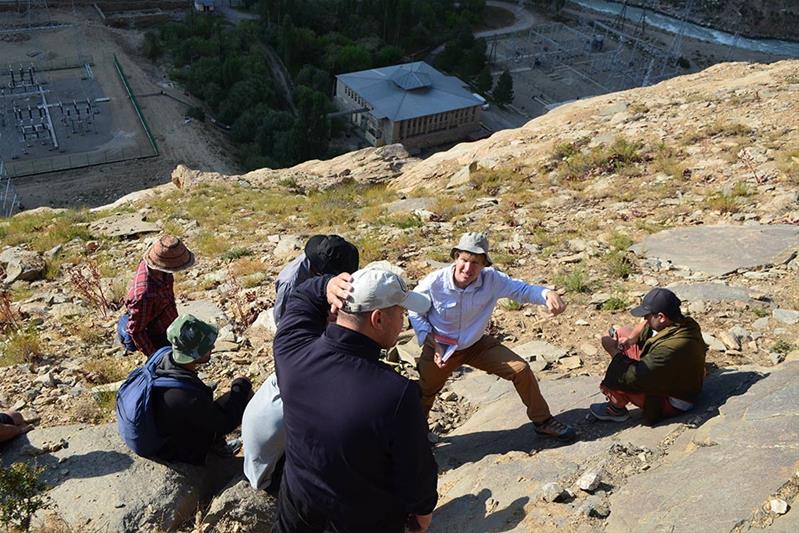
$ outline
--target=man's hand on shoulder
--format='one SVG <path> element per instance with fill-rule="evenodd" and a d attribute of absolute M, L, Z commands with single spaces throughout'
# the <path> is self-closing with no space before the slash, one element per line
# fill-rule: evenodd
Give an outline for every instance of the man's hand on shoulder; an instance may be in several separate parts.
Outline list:
<path fill-rule="evenodd" d="M 342 308 L 352 289 L 351 281 L 353 277 L 348 273 L 342 273 L 332 278 L 331 278 L 327 285 L 326 292 L 327 302 L 331 305 L 330 314 L 336 315 L 338 310 Z"/>
<path fill-rule="evenodd" d="M 549 290 L 546 295 L 546 306 L 549 312 L 554 316 L 561 314 L 566 308 L 566 304 L 559 294 L 554 290 Z"/>

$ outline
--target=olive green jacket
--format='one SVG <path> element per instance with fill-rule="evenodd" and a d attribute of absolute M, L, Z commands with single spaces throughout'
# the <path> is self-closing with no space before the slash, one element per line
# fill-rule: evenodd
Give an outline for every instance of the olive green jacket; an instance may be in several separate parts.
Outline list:
<path fill-rule="evenodd" d="M 669 396 L 693 403 L 701 391 L 705 373 L 705 359 L 707 346 L 703 339 L 700 327 L 694 319 L 687 317 L 681 321 L 658 332 L 655 336 L 651 336 L 652 330 L 647 326 L 640 335 L 641 357 L 638 362 L 621 355 L 615 356 L 608 369 L 603 384 L 608 388 L 651 395 Z"/>

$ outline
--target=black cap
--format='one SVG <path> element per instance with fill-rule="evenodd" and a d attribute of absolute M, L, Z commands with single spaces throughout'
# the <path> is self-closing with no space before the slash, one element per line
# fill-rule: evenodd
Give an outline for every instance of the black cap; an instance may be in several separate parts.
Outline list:
<path fill-rule="evenodd" d="M 663 288 L 655 288 L 647 293 L 639 306 L 631 310 L 632 316 L 641 317 L 650 314 L 662 313 L 672 320 L 680 320 L 684 318 L 680 310 L 681 300 L 670 290 Z"/>
<path fill-rule="evenodd" d="M 359 254 L 357 248 L 338 235 L 315 235 L 309 239 L 305 246 L 305 253 L 309 260 L 313 269 L 319 274 L 328 274 L 337 275 L 343 272 L 351 273 L 358 270 L 359 260 Z"/>

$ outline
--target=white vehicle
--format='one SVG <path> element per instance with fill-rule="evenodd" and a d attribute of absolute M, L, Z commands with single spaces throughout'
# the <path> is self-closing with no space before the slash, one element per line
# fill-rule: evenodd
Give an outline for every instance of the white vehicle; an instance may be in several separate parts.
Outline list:
<path fill-rule="evenodd" d="M 490 106 L 490 104 L 486 101 L 484 97 L 477 93 L 472 93 L 473 96 L 478 99 L 481 103 L 481 109 L 484 110 L 488 110 Z"/>

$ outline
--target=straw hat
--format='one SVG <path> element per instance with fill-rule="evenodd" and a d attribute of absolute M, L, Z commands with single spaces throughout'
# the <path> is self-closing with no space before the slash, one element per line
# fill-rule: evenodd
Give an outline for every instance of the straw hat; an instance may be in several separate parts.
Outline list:
<path fill-rule="evenodd" d="M 160 271 L 171 273 L 182 271 L 187 269 L 195 264 L 195 256 L 182 242 L 179 238 L 171 235 L 166 235 L 160 237 L 149 249 L 143 257 L 149 268 Z"/>

